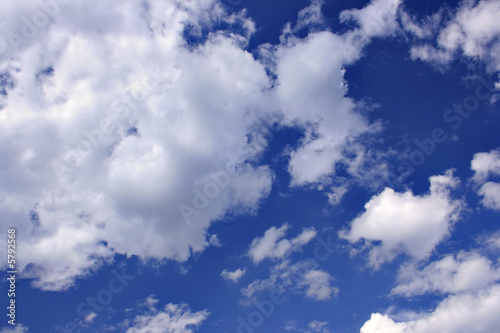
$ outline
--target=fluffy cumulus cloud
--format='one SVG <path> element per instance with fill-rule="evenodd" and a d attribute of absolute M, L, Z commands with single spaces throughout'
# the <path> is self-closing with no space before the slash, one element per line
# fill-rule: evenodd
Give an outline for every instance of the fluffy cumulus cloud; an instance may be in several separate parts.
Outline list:
<path fill-rule="evenodd" d="M 496 149 L 486 153 L 484 152 L 475 154 L 471 162 L 471 168 L 474 172 L 473 181 L 480 186 L 477 193 L 482 197 L 482 203 L 485 207 L 496 210 L 500 210 L 500 183 L 485 180 L 491 177 L 498 177 L 500 174 L 500 150 Z"/>
<path fill-rule="evenodd" d="M 117 3 L 109 0 L 92 3 L 81 1 L 49 1 L 41 3 L 24 0 L 0 2 L 0 19 L 7 34 L 0 42 L 1 101 L 0 142 L 1 169 L 0 212 L 4 229 L 15 224 L 22 238 L 19 267 L 35 286 L 47 290 L 61 290 L 71 287 L 77 277 L 91 273 L 119 252 L 146 258 L 185 260 L 210 245 L 206 231 L 212 221 L 236 214 L 254 214 L 272 189 L 273 174 L 269 167 L 258 163 L 269 137 L 267 126 L 274 123 L 303 130 L 304 138 L 290 154 L 289 170 L 293 185 L 328 184 L 337 164 L 353 162 L 343 152 L 358 136 L 377 130 L 356 110 L 357 102 L 348 97 L 343 67 L 360 58 L 363 47 L 375 36 L 383 36 L 393 31 L 391 14 L 398 2 L 377 0 L 365 8 L 343 15 L 360 24 L 343 34 L 321 31 L 312 32 L 304 39 L 295 38 L 292 32 L 284 30 L 280 45 L 262 45 L 258 57 L 244 50 L 256 26 L 243 12 L 228 14 L 216 0 L 162 1 Z M 321 23 L 320 2 L 315 1 L 299 15 L 299 27 Z M 376 34 L 367 33 L 366 18 L 384 14 Z M 216 29 L 221 23 L 229 27 L 224 32 Z"/>
<path fill-rule="evenodd" d="M 449 255 L 440 260 L 431 263 L 419 270 L 414 264 L 402 267 L 398 275 L 398 285 L 392 290 L 392 294 L 397 294 L 407 296 L 421 295 L 427 293 L 453 293 L 473 291 L 478 291 L 492 284 L 500 279 L 500 269 L 497 264 L 492 263 L 489 259 L 475 252 L 459 252 L 456 257 Z"/>
<path fill-rule="evenodd" d="M 234 271 L 230 271 L 226 270 L 226 269 L 222 271 L 221 276 L 222 277 L 226 280 L 231 281 L 235 283 L 239 281 L 239 280 L 246 272 L 246 268 L 244 269 L 237 269 Z"/>
<path fill-rule="evenodd" d="M 476 293 L 465 293 L 449 296 L 441 302 L 433 312 L 415 314 L 418 319 L 402 322 L 396 322 L 387 315 L 376 313 L 372 314 L 370 319 L 361 328 L 361 333 L 439 333 L 443 332 L 456 333 L 468 332 L 472 333 L 487 332 L 495 332 L 498 328 L 500 324 L 500 319 L 498 315 L 498 309 L 500 305 L 500 285 L 497 284 Z"/>
<path fill-rule="evenodd" d="M 455 54 L 460 53 L 468 57 L 484 61 L 492 71 L 500 71 L 500 58 L 499 54 L 500 46 L 500 24 L 497 19 L 500 14 L 500 5 L 498 1 L 492 0 L 482 0 L 480 1 L 463 1 L 460 7 L 455 11 L 444 15 L 442 11 L 424 19 L 421 25 L 415 23 L 407 14 L 403 14 L 403 27 L 419 38 L 423 38 L 423 42 L 412 47 L 411 52 L 412 57 L 442 65 L 448 63 L 453 59 Z M 431 32 L 437 31 L 437 35 Z M 438 24 L 443 20 L 443 24 Z"/>
<path fill-rule="evenodd" d="M 194 332 L 205 321 L 209 314 L 209 312 L 205 310 L 192 313 L 188 306 L 184 304 L 180 305 L 170 303 L 165 305 L 164 308 L 159 310 L 155 307 L 158 300 L 150 297 L 146 301 L 147 308 L 144 314 L 139 314 L 131 320 L 127 320 L 122 324 L 127 328 L 125 332 L 128 333 L 149 333 L 153 332 L 190 333 Z"/>
<path fill-rule="evenodd" d="M 290 226 L 289 224 L 285 224 L 279 228 L 272 227 L 265 232 L 264 236 L 255 238 L 252 242 L 248 251 L 248 254 L 256 265 L 266 258 L 275 259 L 282 259 L 284 258 L 293 252 L 301 249 L 301 247 L 309 242 L 315 237 L 317 233 L 314 228 L 309 228 L 304 230 L 298 235 L 290 240 L 285 238 L 286 233 Z"/>
<path fill-rule="evenodd" d="M 462 201 L 451 199 L 451 189 L 457 185 L 458 181 L 449 169 L 444 175 L 430 177 L 430 193 L 422 195 L 415 195 L 410 191 L 399 193 L 389 188 L 371 198 L 369 202 L 365 204 L 365 211 L 351 222 L 350 229 L 341 231 L 340 236 L 354 243 L 364 239 L 370 248 L 369 264 L 377 269 L 384 262 L 391 261 L 394 257 L 403 252 L 417 259 L 423 259 L 430 255 L 435 246 L 449 234 L 452 225 L 458 218 L 463 205 Z M 380 245 L 370 245 L 374 241 L 379 241 Z"/>
<path fill-rule="evenodd" d="M 271 270 L 270 275 L 267 279 L 257 279 L 241 290 L 244 296 L 242 303 L 247 304 L 253 302 L 260 292 L 267 290 L 278 290 L 281 292 L 289 291 L 295 293 L 302 294 L 309 298 L 320 301 L 327 300 L 338 293 L 338 289 L 329 283 L 334 279 L 326 272 L 318 269 L 316 261 L 310 260 L 306 260 L 293 263 L 290 259 L 275 265 Z"/>

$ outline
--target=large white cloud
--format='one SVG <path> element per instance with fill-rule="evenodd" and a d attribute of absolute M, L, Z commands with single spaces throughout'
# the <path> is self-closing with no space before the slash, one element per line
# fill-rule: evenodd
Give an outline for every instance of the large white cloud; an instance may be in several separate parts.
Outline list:
<path fill-rule="evenodd" d="M 24 269 L 24 276 L 34 278 L 34 285 L 45 290 L 61 290 L 72 286 L 75 278 L 90 273 L 118 252 L 145 258 L 167 258 L 181 261 L 208 246 L 206 231 L 211 222 L 231 214 L 256 213 L 260 203 L 270 192 L 274 175 L 267 166 L 255 164 L 267 144 L 266 126 L 274 122 L 303 129 L 305 137 L 291 154 L 289 168 L 294 186 L 329 181 L 337 163 L 346 159 L 342 152 L 357 136 L 375 130 L 356 110 L 356 101 L 346 97 L 343 66 L 359 59 L 362 49 L 374 35 L 355 29 L 339 35 L 326 31 L 311 33 L 303 40 L 284 34 L 280 45 L 262 47 L 260 60 L 244 49 L 256 27 L 243 11 L 229 16 L 215 0 L 128 2 L 100 1 L 98 5 L 80 1 L 52 1 L 48 7 L 31 1 L 0 3 L 0 19 L 7 34 L 0 42 L 1 69 L 7 73 L 14 84 L 0 102 L 4 106 L 0 115 L 0 142 L 1 170 L 0 211 L 4 228 L 14 225 L 18 228 L 20 251 L 19 271 Z M 316 1 L 298 17 L 301 28 L 322 20 Z M 379 23 L 384 27 L 377 36 L 388 34 L 393 24 L 385 15 Z M 230 28 L 226 31 L 215 31 L 215 25 L 225 21 Z M 396 2 L 375 1 L 377 9 L 382 5 L 393 8 Z M 363 9 L 351 18 L 364 20 Z M 267 75 L 266 69 L 277 75 L 276 83 Z M 381 11 L 366 7 L 374 16 Z"/>
<path fill-rule="evenodd" d="M 341 231 L 340 236 L 354 243 L 363 239 L 368 242 L 381 241 L 380 245 L 372 246 L 369 255 L 369 264 L 377 269 L 384 262 L 391 261 L 394 257 L 403 252 L 417 259 L 423 259 L 430 255 L 435 246 L 447 236 L 453 223 L 458 217 L 463 204 L 460 200 L 455 200 L 451 198 L 450 190 L 458 184 L 458 179 L 453 176 L 453 172 L 449 171 L 444 175 L 430 177 L 430 193 L 422 195 L 415 195 L 410 191 L 399 193 L 387 187 L 382 193 L 372 197 L 369 202 L 365 204 L 365 211 L 351 222 L 350 229 Z"/>
<path fill-rule="evenodd" d="M 460 333 L 465 332 L 470 333 L 489 332 L 493 332 L 497 331 L 500 324 L 500 319 L 498 315 L 498 309 L 500 306 L 500 285 L 494 285 L 476 293 L 467 293 L 450 296 L 442 301 L 433 312 L 416 314 L 419 319 L 402 322 L 396 322 L 387 315 L 377 313 L 373 313 L 370 319 L 363 326 L 360 331 L 362 333 L 440 333 L 444 332 L 453 333 Z"/>
<path fill-rule="evenodd" d="M 140 2 L 130 1 L 119 6 L 106 2 L 96 14 L 81 15 L 89 8 L 78 1 L 62 5 L 50 24 L 17 53 L 12 53 L 11 70 L 17 85 L 11 90 L 2 113 L 2 143 L 1 151 L 6 157 L 2 167 L 3 186 L 0 208 L 7 224 L 17 226 L 22 240 L 20 269 L 32 262 L 27 276 L 36 278 L 35 286 L 55 291 L 71 286 L 74 277 L 89 272 L 116 252 L 156 258 L 187 259 L 192 251 L 200 251 L 208 245 L 205 233 L 211 221 L 223 217 L 231 208 L 233 213 L 254 213 L 260 201 L 271 190 L 272 174 L 266 166 L 254 167 L 243 163 L 261 153 L 248 140 L 250 134 L 263 147 L 267 142 L 254 124 L 263 120 L 263 92 L 270 84 L 264 67 L 242 48 L 246 37 L 217 34 L 210 35 L 207 42 L 190 51 L 183 36 L 186 26 L 211 25 L 212 20 L 223 19 L 252 29 L 250 21 L 242 16 L 224 16 L 219 5 L 210 1 L 168 2 L 152 2 L 150 7 L 143 7 Z M 79 17 L 92 17 L 93 23 L 71 20 L 77 13 Z M 6 24 L 21 19 L 14 16 L 7 18 Z M 30 222 L 30 214 L 37 217 L 35 223 Z M 111 25 L 110 20 L 122 23 Z"/>

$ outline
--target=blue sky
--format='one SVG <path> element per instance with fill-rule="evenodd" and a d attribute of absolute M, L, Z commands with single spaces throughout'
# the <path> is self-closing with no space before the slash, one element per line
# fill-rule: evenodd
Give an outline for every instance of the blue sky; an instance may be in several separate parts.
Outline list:
<path fill-rule="evenodd" d="M 2 1 L 0 33 L 0 220 L 4 233 L 0 245 L 7 250 L 7 229 L 16 227 L 16 326 L 3 319 L 0 333 L 49 332 L 238 332 L 358 332 L 363 333 L 498 332 L 500 297 L 500 144 L 499 139 L 500 47 L 499 0 L 453 1 L 212 0 L 96 2 L 51 0 L 33 1 Z M 0 282 L 0 305 L 5 309 L 10 300 L 6 256 Z"/>

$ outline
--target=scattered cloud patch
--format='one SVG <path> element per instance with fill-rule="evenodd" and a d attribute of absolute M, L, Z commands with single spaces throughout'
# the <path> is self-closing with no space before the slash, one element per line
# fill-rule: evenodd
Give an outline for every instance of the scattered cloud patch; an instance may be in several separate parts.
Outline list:
<path fill-rule="evenodd" d="M 500 5 L 498 1 L 482 0 L 480 1 L 463 1 L 458 9 L 443 15 L 437 13 L 427 17 L 420 26 L 408 19 L 408 15 L 403 14 L 403 27 L 424 41 L 434 38 L 432 42 L 422 43 L 412 46 L 411 53 L 413 58 L 441 65 L 448 65 L 455 57 L 459 53 L 467 57 L 483 61 L 491 71 L 500 71 L 500 58 L 499 54 L 500 46 L 500 25 L 497 18 L 500 14 Z M 440 29 L 436 29 L 436 17 L 446 19 Z M 430 31 L 439 31 L 436 35 L 430 37 Z"/>

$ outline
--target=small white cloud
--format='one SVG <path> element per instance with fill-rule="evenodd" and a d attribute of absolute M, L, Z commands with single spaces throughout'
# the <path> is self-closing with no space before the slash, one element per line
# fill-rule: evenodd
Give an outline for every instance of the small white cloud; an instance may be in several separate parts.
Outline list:
<path fill-rule="evenodd" d="M 298 330 L 298 326 L 296 322 L 293 320 L 286 320 L 284 329 L 288 331 L 291 330 Z"/>
<path fill-rule="evenodd" d="M 162 332 L 168 332 L 191 333 L 199 327 L 209 314 L 207 310 L 192 312 L 186 304 L 181 304 L 181 305 L 169 303 L 165 305 L 162 310 L 157 310 L 154 306 L 145 311 L 143 314 L 138 314 L 132 321 L 126 321 L 122 324 L 127 327 L 126 333 L 139 333 Z M 144 303 L 148 303 L 147 299 Z"/>
<path fill-rule="evenodd" d="M 311 241 L 317 234 L 313 227 L 303 230 L 301 234 L 290 240 L 284 238 L 288 229 L 290 228 L 290 224 L 285 224 L 279 228 L 272 227 L 265 232 L 264 236 L 255 238 L 252 242 L 249 249 L 248 254 L 256 265 L 266 258 L 275 259 L 282 259 L 286 257 L 291 253 L 300 250 L 302 246 Z"/>
<path fill-rule="evenodd" d="M 473 156 L 471 163 L 471 168 L 474 172 L 473 180 L 478 183 L 482 183 L 491 175 L 500 175 L 500 149 L 496 149 L 489 152 L 485 152 L 477 153 Z"/>
<path fill-rule="evenodd" d="M 94 312 L 93 312 L 89 313 L 89 314 L 85 316 L 85 322 L 90 323 L 94 322 L 93 321 L 97 316 L 98 315 Z"/>
<path fill-rule="evenodd" d="M 292 264 L 290 260 L 286 260 L 272 267 L 269 278 L 262 280 L 261 279 L 255 280 L 246 287 L 241 290 L 245 298 L 241 303 L 245 304 L 249 303 L 255 299 L 257 294 L 265 290 L 279 290 L 283 292 L 287 290 L 305 295 L 305 296 L 315 300 L 326 300 L 338 293 L 338 289 L 329 283 L 334 279 L 326 272 L 318 269 L 316 262 L 311 260 L 300 261 Z"/>
<path fill-rule="evenodd" d="M 210 236 L 209 240 L 209 244 L 216 247 L 221 247 L 222 245 L 220 241 L 220 240 L 216 234 L 214 234 Z"/>
<path fill-rule="evenodd" d="M 500 249 L 500 232 L 496 232 L 492 234 L 481 240 L 487 247 L 494 250 L 499 249 Z"/>
<path fill-rule="evenodd" d="M 500 183 L 491 182 L 487 182 L 481 186 L 481 187 L 478 191 L 478 195 L 483 196 L 482 203 L 484 207 L 496 210 L 500 210 Z"/>
<path fill-rule="evenodd" d="M 471 168 L 474 172 L 473 181 L 480 186 L 477 192 L 482 198 L 481 202 L 484 207 L 496 210 L 500 210 L 500 183 L 492 182 L 486 182 L 487 179 L 492 176 L 496 176 L 500 175 L 500 148 L 487 153 L 483 152 L 475 154 L 471 162 Z"/>
<path fill-rule="evenodd" d="M 330 286 L 331 276 L 327 273 L 323 271 L 319 270 L 311 270 L 304 275 L 302 283 L 303 285 L 307 286 L 306 295 L 311 298 L 317 300 L 325 300 L 330 299 L 332 294 L 336 295 L 338 293 L 338 289 Z"/>
<path fill-rule="evenodd" d="M 339 233 L 340 237 L 344 238 L 354 243 L 364 238 L 367 242 L 376 241 L 381 241 L 380 245 L 372 247 L 369 254 L 369 264 L 377 269 L 382 263 L 390 261 L 400 253 L 404 252 L 418 259 L 424 259 L 430 254 L 436 245 L 448 235 L 453 222 L 457 220 L 464 203 L 459 200 L 452 200 L 450 196 L 450 188 L 456 187 L 459 180 L 453 177 L 452 171 L 449 171 L 444 175 L 430 177 L 430 193 L 423 195 L 415 195 L 410 191 L 403 193 L 398 193 L 388 187 L 381 193 L 371 198 L 365 206 L 365 212 L 352 221 L 350 230 L 344 230 Z"/>
<path fill-rule="evenodd" d="M 144 301 L 144 302 L 139 303 L 139 306 L 149 308 L 147 309 L 153 310 L 156 306 L 156 304 L 160 301 L 153 295 L 149 295 Z"/>
<path fill-rule="evenodd" d="M 427 293 L 453 293 L 475 291 L 479 290 L 488 286 L 500 279 L 500 268 L 492 263 L 489 259 L 482 256 L 475 252 L 461 252 L 455 257 L 451 256 L 447 256 L 440 260 L 431 263 L 419 271 L 413 263 L 400 269 L 398 276 L 398 285 L 392 290 L 392 294 L 397 294 L 407 296 L 421 295 Z"/>
<path fill-rule="evenodd" d="M 361 9 L 352 9 L 343 11 L 340 16 L 342 22 L 354 21 L 358 23 L 360 32 L 365 36 L 372 37 L 389 35 L 395 32 L 398 28 L 397 17 L 397 13 L 401 0 L 373 0 L 365 7 Z"/>
<path fill-rule="evenodd" d="M 246 268 L 242 269 L 237 269 L 234 271 L 232 271 L 232 272 L 225 269 L 222 271 L 221 276 L 222 277 L 226 280 L 229 280 L 235 283 L 237 283 L 242 276 L 246 273 Z"/>
<path fill-rule="evenodd" d="M 328 323 L 327 321 L 323 321 L 313 320 L 315 321 L 311 321 L 308 325 L 309 328 L 316 332 L 320 332 L 325 333 L 330 332 L 327 327 Z"/>

